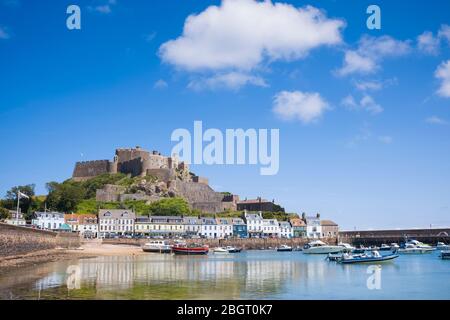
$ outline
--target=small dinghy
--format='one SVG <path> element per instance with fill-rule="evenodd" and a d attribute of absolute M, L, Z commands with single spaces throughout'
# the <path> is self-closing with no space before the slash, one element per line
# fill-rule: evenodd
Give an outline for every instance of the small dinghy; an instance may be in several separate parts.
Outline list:
<path fill-rule="evenodd" d="M 226 248 L 220 247 L 215 248 L 213 250 L 214 254 L 228 254 L 229 252 Z"/>
<path fill-rule="evenodd" d="M 237 253 L 241 252 L 242 248 L 233 247 L 231 246 L 227 246 L 226 249 L 229 253 Z"/>
<path fill-rule="evenodd" d="M 293 248 L 287 245 L 282 245 L 276 249 L 278 250 L 276 251 L 281 252 L 289 252 L 293 250 Z"/>
<path fill-rule="evenodd" d="M 372 263 L 388 261 L 393 260 L 399 257 L 399 256 L 395 254 L 385 255 L 381 255 L 378 251 L 374 251 L 370 254 L 363 254 L 357 255 L 343 254 L 341 259 L 338 260 L 338 262 L 343 264 L 364 263 Z"/>

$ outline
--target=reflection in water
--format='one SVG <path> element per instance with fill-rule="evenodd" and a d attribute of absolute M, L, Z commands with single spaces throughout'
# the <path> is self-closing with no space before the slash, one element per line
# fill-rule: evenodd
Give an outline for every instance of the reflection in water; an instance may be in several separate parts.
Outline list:
<path fill-rule="evenodd" d="M 367 288 L 367 265 L 341 265 L 325 261 L 323 256 L 308 256 L 297 252 L 281 253 L 266 251 L 250 251 L 237 254 L 222 256 L 179 256 L 152 254 L 137 256 L 104 257 L 52 263 L 25 269 L 20 269 L 0 277 L 0 298 L 9 300 L 12 296 L 27 299 L 215 299 L 300 299 L 304 298 L 325 299 L 363 298 L 367 299 L 450 298 L 449 270 L 444 262 L 431 255 L 427 257 L 401 257 L 396 262 L 383 265 L 380 274 L 383 279 L 383 289 L 375 293 Z M 413 289 L 417 273 L 421 275 L 420 290 Z M 411 293 L 405 285 L 411 283 Z M 436 283 L 444 290 L 436 290 Z M 436 277 L 447 276 L 445 281 Z"/>

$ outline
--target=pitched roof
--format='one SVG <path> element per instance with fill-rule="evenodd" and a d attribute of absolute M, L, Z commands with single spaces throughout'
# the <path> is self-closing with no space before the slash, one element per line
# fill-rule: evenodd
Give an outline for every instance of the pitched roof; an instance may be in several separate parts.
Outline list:
<path fill-rule="evenodd" d="M 114 209 L 100 209 L 99 212 L 99 218 L 108 219 L 108 218 L 119 219 L 124 218 L 135 219 L 135 214 L 132 210 Z"/>
<path fill-rule="evenodd" d="M 292 218 L 294 219 L 290 219 L 290 222 L 293 227 L 299 227 L 306 226 L 306 224 L 302 219 L 298 218 Z"/>
<path fill-rule="evenodd" d="M 338 226 L 338 224 L 337 224 L 331 220 L 321 220 L 320 224 L 322 225 L 320 226 Z"/>

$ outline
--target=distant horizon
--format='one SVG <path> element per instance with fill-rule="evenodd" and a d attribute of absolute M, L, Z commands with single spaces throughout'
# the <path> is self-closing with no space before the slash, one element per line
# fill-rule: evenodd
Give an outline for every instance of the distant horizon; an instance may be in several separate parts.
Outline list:
<path fill-rule="evenodd" d="M 450 2 L 416 1 L 378 1 L 381 17 L 380 29 L 369 28 L 367 8 L 374 3 L 367 0 L 330 1 L 322 0 L 299 1 L 293 0 L 262 1 L 248 0 L 165 0 L 143 1 L 77 0 L 81 15 L 80 29 L 67 28 L 67 2 L 15 1 L 15 6 L 0 0 L 0 113 L 1 125 L 0 195 L 3 199 L 10 187 L 35 183 L 37 195 L 46 192 L 44 183 L 69 179 L 77 161 L 113 158 L 116 146 L 140 146 L 169 156 L 175 144 L 170 138 L 176 129 L 186 129 L 195 137 L 194 121 L 202 121 L 204 128 L 213 128 L 222 133 L 232 129 L 252 129 L 256 132 L 279 130 L 279 166 L 273 175 L 262 176 L 259 151 L 256 165 L 249 158 L 241 165 L 191 165 L 192 172 L 207 177 L 213 190 L 238 194 L 242 197 L 274 199 L 288 212 L 315 214 L 337 222 L 342 230 L 367 229 L 422 228 L 450 225 L 450 53 Z"/>

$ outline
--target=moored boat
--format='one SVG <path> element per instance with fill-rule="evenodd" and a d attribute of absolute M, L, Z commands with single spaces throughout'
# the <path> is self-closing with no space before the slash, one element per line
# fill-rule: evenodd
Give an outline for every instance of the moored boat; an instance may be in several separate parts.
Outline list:
<path fill-rule="evenodd" d="M 142 246 L 142 250 L 145 252 L 160 253 L 170 253 L 172 250 L 172 248 L 167 241 L 157 240 L 159 241 L 153 241 L 146 243 Z"/>
<path fill-rule="evenodd" d="M 440 257 L 442 258 L 440 259 L 446 260 L 450 260 L 450 250 L 443 250 L 445 251 L 441 251 Z"/>
<path fill-rule="evenodd" d="M 343 257 L 337 260 L 340 263 L 344 264 L 367 263 L 377 263 L 394 260 L 395 259 L 399 257 L 397 254 L 382 255 L 377 251 L 375 250 L 368 254 L 359 254 L 355 255 L 349 254 L 346 253 L 341 256 Z"/>
<path fill-rule="evenodd" d="M 241 252 L 242 248 L 238 248 L 230 246 L 227 246 L 226 249 L 229 253 L 237 253 Z"/>
<path fill-rule="evenodd" d="M 221 247 L 217 247 L 213 249 L 214 254 L 229 254 L 229 251 L 225 248 Z"/>
<path fill-rule="evenodd" d="M 437 251 L 438 250 L 445 251 L 450 250 L 450 245 L 446 245 L 446 244 L 442 242 L 438 242 L 436 246 Z"/>
<path fill-rule="evenodd" d="M 179 244 L 172 246 L 172 251 L 174 254 L 181 255 L 203 255 L 208 254 L 209 250 L 209 247 L 205 245 L 201 245 L 193 243 L 188 245 L 184 244 Z"/>
<path fill-rule="evenodd" d="M 279 252 L 289 252 L 293 250 L 293 248 L 287 245 L 282 245 L 278 247 L 277 250 Z"/>
<path fill-rule="evenodd" d="M 344 248 L 343 251 L 346 252 L 351 252 L 356 249 L 354 248 L 356 247 L 354 247 L 347 243 L 340 243 L 337 245 Z"/>
<path fill-rule="evenodd" d="M 393 250 L 390 248 L 392 247 L 386 244 L 382 244 L 379 249 L 381 251 L 389 251 Z"/>
<path fill-rule="evenodd" d="M 405 244 L 404 248 L 400 248 L 397 252 L 404 254 L 420 254 L 431 253 L 436 250 L 435 249 L 435 248 L 416 240 L 410 240 Z"/>
<path fill-rule="evenodd" d="M 323 254 L 336 253 L 344 251 L 344 247 L 340 246 L 332 245 L 328 245 L 320 240 L 316 240 L 311 242 L 304 246 L 303 253 L 308 254 Z"/>

